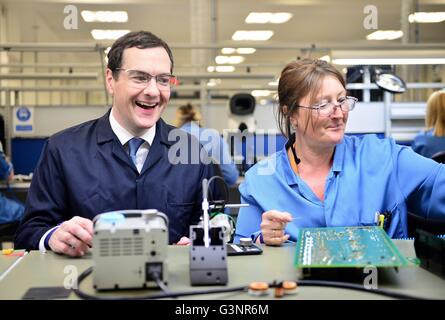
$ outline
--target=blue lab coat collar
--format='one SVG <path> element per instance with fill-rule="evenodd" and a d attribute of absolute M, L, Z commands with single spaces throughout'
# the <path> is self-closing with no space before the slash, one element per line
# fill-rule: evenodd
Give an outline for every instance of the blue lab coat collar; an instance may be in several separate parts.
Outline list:
<path fill-rule="evenodd" d="M 105 115 L 98 119 L 98 123 L 97 140 L 98 144 L 102 144 L 106 142 L 111 141 L 116 138 L 116 137 L 111 128 L 109 120 L 109 115 L 111 111 L 111 107 Z M 174 127 L 168 125 L 160 118 L 156 124 L 156 134 L 155 141 L 158 137 L 158 141 L 163 144 L 169 146 L 173 145 L 176 141 L 168 141 L 168 134 Z M 153 140 L 153 145 L 155 142 Z"/>
<path fill-rule="evenodd" d="M 286 180 L 289 185 L 293 185 L 298 184 L 298 178 L 293 171 L 287 153 L 288 148 L 295 142 L 295 132 L 288 140 L 279 154 L 277 161 L 281 162 Z M 335 147 L 333 163 L 330 175 L 332 174 L 336 174 L 340 173 L 343 169 L 344 158 L 345 152 L 345 144 L 344 139 Z"/>

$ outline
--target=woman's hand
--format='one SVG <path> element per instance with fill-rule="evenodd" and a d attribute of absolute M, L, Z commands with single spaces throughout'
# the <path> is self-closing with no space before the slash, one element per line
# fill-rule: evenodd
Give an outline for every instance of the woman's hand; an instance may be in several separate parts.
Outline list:
<path fill-rule="evenodd" d="M 262 221 L 260 225 L 264 243 L 268 245 L 280 245 L 289 239 L 289 235 L 285 235 L 285 228 L 288 222 L 292 221 L 292 217 L 290 213 L 273 210 L 262 213 Z"/>

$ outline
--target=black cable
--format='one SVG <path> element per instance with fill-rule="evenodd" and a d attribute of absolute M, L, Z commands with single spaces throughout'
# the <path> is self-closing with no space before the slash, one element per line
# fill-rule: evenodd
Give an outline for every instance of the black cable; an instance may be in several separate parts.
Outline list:
<path fill-rule="evenodd" d="M 241 291 L 247 291 L 247 287 L 245 286 L 212 290 L 201 290 L 185 292 L 173 292 L 169 293 L 155 294 L 144 296 L 122 297 L 101 297 L 93 295 L 88 294 L 80 290 L 80 285 L 85 278 L 92 273 L 93 267 L 90 267 L 80 274 L 77 280 L 77 288 L 72 289 L 75 294 L 79 297 L 86 300 L 147 300 L 152 299 L 173 298 L 185 296 L 199 295 L 208 294 L 225 293 Z"/>
<path fill-rule="evenodd" d="M 347 289 L 359 291 L 391 297 L 392 298 L 408 300 L 425 300 L 426 298 L 400 293 L 393 291 L 381 289 L 366 289 L 363 285 L 354 284 L 343 282 L 330 281 L 316 280 L 301 280 L 297 282 L 299 286 L 313 286 L 330 287 Z"/>
<path fill-rule="evenodd" d="M 80 274 L 77 281 L 78 287 L 72 289 L 75 294 L 82 299 L 91 300 L 139 300 L 158 299 L 173 298 L 196 295 L 200 295 L 222 293 L 227 293 L 241 291 L 247 291 L 248 286 L 241 286 L 230 288 L 211 290 L 202 290 L 183 292 L 165 292 L 166 288 L 158 276 L 152 275 L 155 281 L 165 293 L 144 296 L 132 297 L 101 297 L 92 295 L 82 292 L 79 288 L 82 281 L 92 272 L 93 268 L 90 267 Z M 397 299 L 416 300 L 425 300 L 426 298 L 400 293 L 394 291 L 379 289 L 367 289 L 360 285 L 334 281 L 312 280 L 300 280 L 296 282 L 300 286 L 310 286 L 329 287 L 354 290 L 374 294 L 381 295 Z M 282 285 L 278 282 L 275 281 L 269 284 L 270 287 L 275 287 L 278 285 Z"/>
<path fill-rule="evenodd" d="M 161 279 L 159 273 L 157 272 L 153 272 L 155 273 L 151 273 L 151 276 L 159 288 L 166 294 L 171 294 L 170 290 L 167 287 Z"/>
<path fill-rule="evenodd" d="M 213 180 L 217 179 L 221 180 L 223 185 L 224 185 L 225 199 L 225 203 L 227 203 L 229 199 L 229 189 L 226 182 L 225 181 L 222 176 L 212 176 L 208 181 L 207 183 L 208 189 L 207 188 L 209 195 L 205 195 L 205 197 L 210 196 L 207 198 L 211 199 L 208 201 L 214 200 L 210 188 L 210 184 Z"/>
<path fill-rule="evenodd" d="M 300 163 L 301 161 L 300 157 L 299 159 L 296 153 L 296 151 L 293 144 L 291 144 L 291 149 L 293 156 L 294 160 L 297 166 Z"/>

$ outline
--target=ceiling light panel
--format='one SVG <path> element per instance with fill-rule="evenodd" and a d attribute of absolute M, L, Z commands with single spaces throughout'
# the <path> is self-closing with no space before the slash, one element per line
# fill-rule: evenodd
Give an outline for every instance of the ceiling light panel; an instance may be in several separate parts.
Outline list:
<path fill-rule="evenodd" d="M 292 14 L 287 12 L 280 12 L 276 13 L 268 12 L 252 12 L 246 17 L 245 22 L 249 24 L 264 24 L 268 23 L 279 24 L 287 22 L 292 16 Z"/>
<path fill-rule="evenodd" d="M 238 30 L 232 35 L 232 39 L 236 41 L 264 41 L 268 40 L 273 36 L 274 32 L 270 30 L 252 30 L 248 31 L 244 30 Z"/>
<path fill-rule="evenodd" d="M 273 91 L 267 90 L 254 90 L 250 93 L 255 97 L 264 97 L 268 96 L 273 93 Z"/>
<path fill-rule="evenodd" d="M 366 36 L 367 41 L 368 40 L 394 40 L 402 37 L 403 35 L 403 31 L 399 30 L 378 30 Z"/>
<path fill-rule="evenodd" d="M 233 66 L 208 66 L 207 69 L 208 72 L 233 72 L 235 71 L 235 67 Z"/>
<path fill-rule="evenodd" d="M 128 21 L 128 15 L 126 11 L 92 11 L 84 10 L 80 13 L 85 22 L 109 22 L 124 23 Z"/>
<path fill-rule="evenodd" d="M 237 64 L 241 63 L 246 59 L 242 56 L 216 56 L 215 58 L 215 62 L 218 64 Z"/>
<path fill-rule="evenodd" d="M 236 51 L 238 54 L 252 54 L 256 52 L 256 49 L 254 48 L 240 48 L 236 49 Z"/>
<path fill-rule="evenodd" d="M 239 54 L 252 54 L 256 52 L 256 49 L 254 48 L 222 48 L 221 51 L 222 54 L 229 55 L 236 53 Z"/>
<path fill-rule="evenodd" d="M 222 54 L 232 54 L 236 52 L 236 49 L 234 48 L 222 48 L 221 51 Z"/>
<path fill-rule="evenodd" d="M 319 60 L 321 60 L 325 61 L 329 63 L 331 62 L 331 57 L 329 55 L 325 55 L 319 58 Z"/>
<path fill-rule="evenodd" d="M 445 21 L 445 12 L 415 12 L 414 14 L 410 14 L 408 18 L 409 22 L 412 23 L 439 23 Z"/>
<path fill-rule="evenodd" d="M 91 30 L 91 34 L 95 40 L 115 40 L 131 31 L 129 30 L 108 30 L 96 29 Z"/>

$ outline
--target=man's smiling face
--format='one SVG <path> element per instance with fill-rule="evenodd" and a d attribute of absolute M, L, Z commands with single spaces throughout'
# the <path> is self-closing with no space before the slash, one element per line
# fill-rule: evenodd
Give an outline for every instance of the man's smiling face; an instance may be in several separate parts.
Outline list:
<path fill-rule="evenodd" d="M 163 87 L 157 84 L 155 78 L 151 79 L 148 84 L 142 88 L 134 84 L 129 77 L 128 73 L 122 70 L 119 73 L 117 79 L 113 78 L 112 71 L 108 69 L 106 77 L 108 90 L 113 96 L 113 103 L 114 115 L 119 124 L 135 136 L 139 136 L 143 134 L 155 124 L 161 116 L 170 98 L 170 86 Z M 168 53 L 164 48 L 160 47 L 141 49 L 134 47 L 124 49 L 121 69 L 128 70 L 136 70 L 144 72 L 154 76 L 162 74 L 170 74 L 171 66 L 171 62 Z"/>

